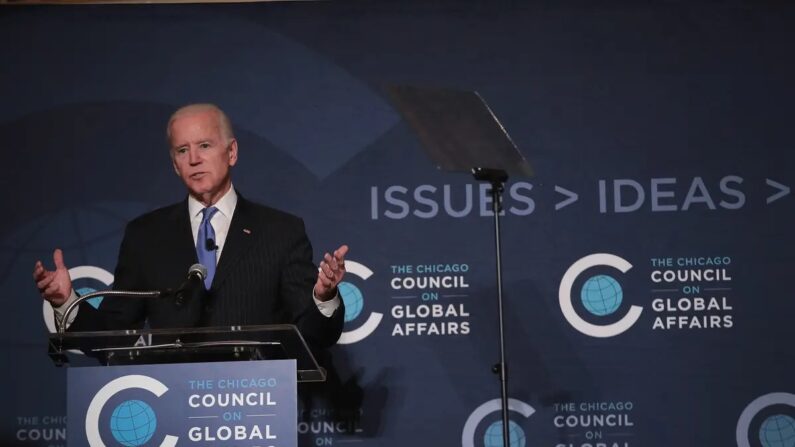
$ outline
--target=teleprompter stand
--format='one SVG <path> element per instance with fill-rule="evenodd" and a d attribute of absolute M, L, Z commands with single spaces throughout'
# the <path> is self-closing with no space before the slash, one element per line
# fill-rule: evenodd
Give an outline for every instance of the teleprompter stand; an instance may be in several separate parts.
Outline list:
<path fill-rule="evenodd" d="M 532 168 L 519 152 L 503 127 L 482 98 L 475 92 L 446 89 L 435 89 L 401 85 L 386 87 L 387 91 L 396 107 L 417 134 L 427 154 L 436 164 L 439 169 L 456 172 L 470 172 L 478 181 L 491 183 L 492 210 L 494 217 L 494 226 L 499 334 L 499 360 L 491 370 L 500 377 L 501 397 L 503 446 L 509 446 L 508 390 L 507 367 L 505 348 L 501 250 L 500 219 L 502 193 L 509 174 L 521 176 L 532 176 Z"/>

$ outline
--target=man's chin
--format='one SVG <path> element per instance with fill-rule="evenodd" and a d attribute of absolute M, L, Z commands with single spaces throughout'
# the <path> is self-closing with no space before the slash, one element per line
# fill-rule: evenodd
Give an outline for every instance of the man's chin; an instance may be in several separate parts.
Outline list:
<path fill-rule="evenodd" d="M 189 194 L 201 202 L 206 205 L 213 201 L 214 198 L 217 199 L 218 193 L 218 189 L 214 188 L 210 188 L 188 187 Z"/>
<path fill-rule="evenodd" d="M 203 201 L 204 198 L 212 196 L 211 190 L 207 188 L 188 187 L 188 191 L 190 195 L 199 200 Z"/>
<path fill-rule="evenodd" d="M 195 179 L 189 178 L 186 180 L 184 182 L 188 190 L 192 194 L 197 195 L 202 194 L 206 194 L 212 191 L 212 186 L 210 182 L 206 178 L 202 177 L 203 178 Z"/>

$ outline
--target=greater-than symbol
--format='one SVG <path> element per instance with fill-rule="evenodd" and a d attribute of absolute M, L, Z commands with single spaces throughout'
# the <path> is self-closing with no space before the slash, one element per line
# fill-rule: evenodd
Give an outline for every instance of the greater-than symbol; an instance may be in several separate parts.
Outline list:
<path fill-rule="evenodd" d="M 769 204 L 789 194 L 790 192 L 790 187 L 770 179 L 766 179 L 766 184 L 771 187 L 775 188 L 777 191 L 773 194 L 767 197 L 766 204 Z"/>
<path fill-rule="evenodd" d="M 556 203 L 555 208 L 556 211 L 561 209 L 577 201 L 578 199 L 578 194 L 556 185 L 554 188 L 556 192 L 566 196 L 566 199 L 560 202 Z"/>

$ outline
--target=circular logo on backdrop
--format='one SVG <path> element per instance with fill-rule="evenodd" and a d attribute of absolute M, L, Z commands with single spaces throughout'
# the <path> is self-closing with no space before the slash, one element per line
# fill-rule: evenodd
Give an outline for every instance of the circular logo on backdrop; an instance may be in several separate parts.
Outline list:
<path fill-rule="evenodd" d="M 339 293 L 345 305 L 345 313 L 344 318 L 346 325 L 356 321 L 363 311 L 365 300 L 364 295 L 359 287 L 348 281 L 344 281 L 339 284 Z M 380 323 L 383 317 L 383 313 L 371 312 L 364 323 L 354 329 L 342 332 L 338 344 L 351 344 L 362 340 L 374 332 Z M 373 271 L 364 265 L 355 261 L 347 260 L 345 262 L 347 272 L 365 281 L 373 275 Z"/>
<path fill-rule="evenodd" d="M 759 431 L 759 438 L 763 447 L 790 447 L 795 446 L 795 418 L 788 415 L 779 414 L 775 414 L 766 418 L 761 424 Z"/>
<path fill-rule="evenodd" d="M 746 406 L 739 418 L 736 429 L 736 440 L 738 447 L 749 447 L 757 445 L 764 447 L 795 447 L 795 394 L 780 392 L 766 394 L 759 397 Z"/>
<path fill-rule="evenodd" d="M 571 265 L 562 277 L 559 288 L 559 303 L 564 317 L 570 325 L 585 335 L 604 338 L 618 335 L 626 331 L 638 321 L 643 310 L 642 306 L 632 305 L 624 316 L 617 321 L 605 324 L 594 323 L 587 321 L 580 316 L 575 309 L 572 294 L 575 283 L 581 275 L 590 269 L 600 267 L 609 267 L 625 273 L 633 267 L 627 260 L 615 255 L 604 253 L 599 253 L 586 256 L 578 260 Z M 586 311 L 595 317 L 603 317 L 615 313 L 620 307 L 623 301 L 623 289 L 619 283 L 614 277 L 604 274 L 600 274 L 587 278 L 580 290 L 580 299 Z"/>
<path fill-rule="evenodd" d="M 477 436 L 478 427 L 486 424 L 481 423 L 495 413 L 501 413 L 502 404 L 500 399 L 493 399 L 482 404 L 471 413 L 464 425 L 462 432 L 462 447 L 473 447 L 481 445 L 485 447 L 500 447 L 504 446 L 503 437 L 503 424 L 501 419 L 493 422 L 488 425 L 483 433 L 482 438 Z M 526 447 L 526 435 L 522 427 L 511 418 L 508 425 L 509 429 L 509 447 Z M 512 415 L 520 415 L 524 418 L 528 418 L 535 413 L 535 409 L 525 402 L 512 398 L 508 398 L 508 408 Z M 479 437 L 482 442 L 477 442 Z"/>

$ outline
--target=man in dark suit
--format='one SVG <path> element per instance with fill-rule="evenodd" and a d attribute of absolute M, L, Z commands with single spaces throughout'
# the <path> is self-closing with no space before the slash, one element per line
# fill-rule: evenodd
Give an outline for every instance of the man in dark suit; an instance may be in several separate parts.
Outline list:
<path fill-rule="evenodd" d="M 174 287 L 184 281 L 188 267 L 199 262 L 207 267 L 207 293 L 181 302 L 173 299 L 130 299 L 106 297 L 98 311 L 82 303 L 69 330 L 125 329 L 142 327 L 145 321 L 153 328 L 295 323 L 313 346 L 327 346 L 335 343 L 342 331 L 344 308 L 336 288 L 345 273 L 344 258 L 348 248 L 343 245 L 332 254 L 326 253 L 319 269 L 312 262 L 312 249 L 301 218 L 245 200 L 232 186 L 231 169 L 237 162 L 238 148 L 229 120 L 219 108 L 210 104 L 194 104 L 178 109 L 169 120 L 167 133 L 173 167 L 188 189 L 188 198 L 184 201 L 146 214 L 131 221 L 126 228 L 115 273 L 114 288 L 122 290 L 163 290 Z M 42 297 L 50 302 L 58 313 L 76 298 L 62 252 L 56 248 L 53 257 L 56 270 L 47 270 L 39 260 L 35 263 L 33 276 Z"/>

